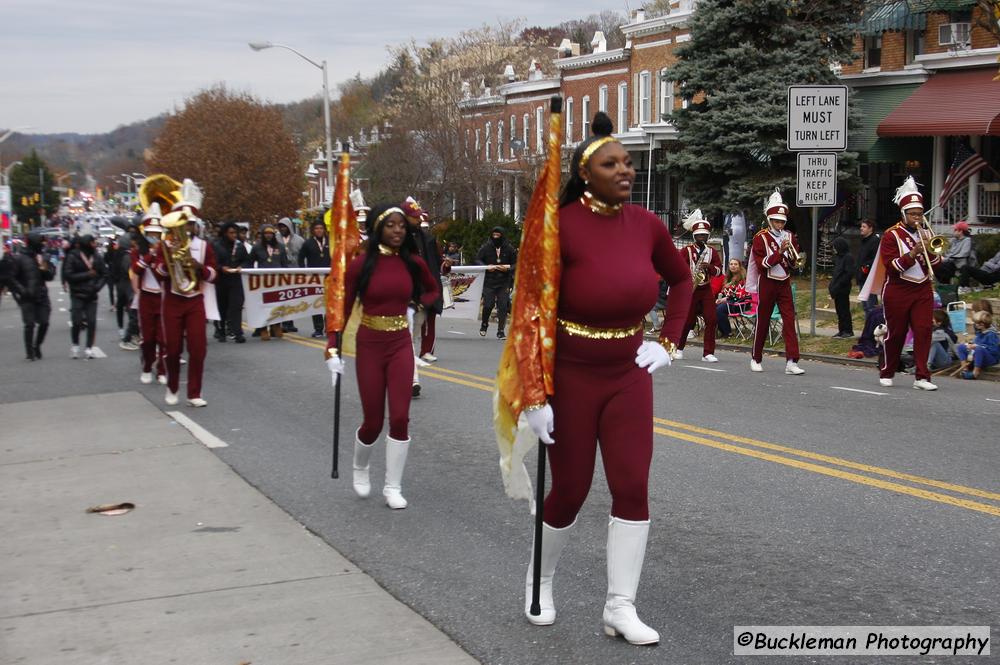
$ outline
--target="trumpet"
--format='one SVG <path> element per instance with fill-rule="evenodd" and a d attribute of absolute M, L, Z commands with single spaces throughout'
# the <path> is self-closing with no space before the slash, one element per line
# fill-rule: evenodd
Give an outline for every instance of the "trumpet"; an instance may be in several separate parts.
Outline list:
<path fill-rule="evenodd" d="M 799 270 L 804 269 L 806 262 L 806 255 L 798 251 L 791 239 L 791 234 L 783 231 L 783 240 L 788 240 L 789 244 L 787 249 L 785 251 L 785 255 L 794 263 L 794 267 Z"/>

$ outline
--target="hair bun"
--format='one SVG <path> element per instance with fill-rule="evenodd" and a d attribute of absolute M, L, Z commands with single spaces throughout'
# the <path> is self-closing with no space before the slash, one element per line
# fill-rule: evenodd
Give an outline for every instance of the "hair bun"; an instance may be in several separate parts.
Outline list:
<path fill-rule="evenodd" d="M 599 111 L 593 118 L 591 125 L 591 131 L 595 136 L 602 137 L 610 136 L 613 133 L 614 129 L 611 119 L 606 113 Z"/>

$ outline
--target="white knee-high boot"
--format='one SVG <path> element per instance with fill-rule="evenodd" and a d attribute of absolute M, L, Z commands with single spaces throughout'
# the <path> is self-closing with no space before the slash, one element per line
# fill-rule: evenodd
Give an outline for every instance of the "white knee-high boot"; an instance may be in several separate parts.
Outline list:
<path fill-rule="evenodd" d="M 407 507 L 407 502 L 401 493 L 401 479 L 404 471 L 410 443 L 410 439 L 403 441 L 398 440 L 386 435 L 386 461 L 385 482 L 383 493 L 387 505 L 393 509 L 403 509 Z"/>
<path fill-rule="evenodd" d="M 606 634 L 613 636 L 621 635 L 630 643 L 640 645 L 656 644 L 659 640 L 658 632 L 644 624 L 637 616 L 634 604 L 648 537 L 649 521 L 630 521 L 611 516 L 608 529 L 607 557 L 608 589 L 603 618 Z"/>
<path fill-rule="evenodd" d="M 569 538 L 571 532 L 576 523 L 576 520 L 564 528 L 554 528 L 543 522 L 542 527 L 542 544 L 540 574 L 539 597 L 541 613 L 537 616 L 530 614 L 533 586 L 534 541 L 532 545 L 532 554 L 527 573 L 525 595 L 525 614 L 530 623 L 537 625 L 550 625 L 554 623 L 556 614 L 553 597 L 553 575 L 558 561 Z"/>
<path fill-rule="evenodd" d="M 358 436 L 359 429 L 355 436 L 353 464 L 353 487 L 357 495 L 362 498 L 367 498 L 370 494 L 369 460 L 374 444 L 364 444 Z"/>

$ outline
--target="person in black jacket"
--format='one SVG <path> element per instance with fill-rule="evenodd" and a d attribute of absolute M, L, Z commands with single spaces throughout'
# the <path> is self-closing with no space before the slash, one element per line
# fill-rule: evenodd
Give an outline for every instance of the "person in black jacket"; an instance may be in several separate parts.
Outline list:
<path fill-rule="evenodd" d="M 217 303 L 221 320 L 215 336 L 219 342 L 225 342 L 228 334 L 237 343 L 245 343 L 246 340 L 242 330 L 242 310 L 244 302 L 244 294 L 241 273 L 242 268 L 248 265 L 250 258 L 245 246 L 238 238 L 238 225 L 234 222 L 226 222 L 222 226 L 214 249 L 219 270 L 215 284 Z"/>
<path fill-rule="evenodd" d="M 72 250 L 65 261 L 63 277 L 69 286 L 71 301 L 71 316 L 72 320 L 71 337 L 72 343 L 71 358 L 79 358 L 79 334 L 85 322 L 87 327 L 87 334 L 85 356 L 88 360 L 94 357 L 92 348 L 95 340 L 97 319 L 96 312 L 99 294 L 107 279 L 107 272 L 103 259 L 96 250 L 96 242 L 90 234 L 80 237 L 76 250 Z"/>
<path fill-rule="evenodd" d="M 480 335 L 486 336 L 491 315 L 495 304 L 498 310 L 498 324 L 497 339 L 505 339 L 505 326 L 510 304 L 510 291 L 513 281 L 513 273 L 517 258 L 517 251 L 505 238 L 503 226 L 495 226 L 492 231 L 490 239 L 477 251 L 476 263 L 487 266 L 483 288 L 483 305 Z"/>
<path fill-rule="evenodd" d="M 838 319 L 838 333 L 832 337 L 839 338 L 854 338 L 853 325 L 850 308 L 850 293 L 852 285 L 852 279 L 855 274 L 854 260 L 848 250 L 848 241 L 842 237 L 836 237 L 832 243 L 835 254 L 835 260 L 832 278 L 828 288 L 830 294 L 834 302 Z"/>
<path fill-rule="evenodd" d="M 24 251 L 11 257 L 9 265 L 11 269 L 8 285 L 21 308 L 22 315 L 24 344 L 26 352 L 26 359 L 32 361 L 42 358 L 41 349 L 49 324 L 51 308 L 47 287 L 45 283 L 53 279 L 55 272 L 54 268 L 44 252 L 44 245 L 41 235 L 34 233 L 29 233 Z"/>
<path fill-rule="evenodd" d="M 298 261 L 299 267 L 322 268 L 330 268 L 330 248 L 325 223 L 321 218 L 312 223 L 311 230 L 311 237 L 304 242 L 299 252 Z M 313 329 L 312 338 L 326 338 L 324 315 L 320 314 L 312 314 Z"/>
<path fill-rule="evenodd" d="M 881 237 L 875 231 L 874 223 L 867 219 L 862 221 L 860 226 L 861 242 L 856 263 L 857 267 L 856 279 L 859 287 L 863 287 L 877 255 Z M 863 303 L 864 312 L 867 316 L 868 311 L 878 305 L 878 296 L 872 293 L 867 302 Z"/>

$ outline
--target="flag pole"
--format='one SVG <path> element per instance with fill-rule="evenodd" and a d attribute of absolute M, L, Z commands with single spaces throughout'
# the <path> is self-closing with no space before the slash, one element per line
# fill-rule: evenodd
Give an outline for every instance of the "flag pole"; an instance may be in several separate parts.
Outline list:
<path fill-rule="evenodd" d="M 342 373 L 338 373 L 336 378 L 335 391 L 334 418 L 332 444 L 332 464 L 331 479 L 339 479 L 339 441 L 340 427 L 341 405 L 341 391 Z M 336 332 L 336 339 L 337 357 L 342 360 L 342 332 Z"/>
<path fill-rule="evenodd" d="M 532 616 L 539 616 L 541 612 L 540 601 L 540 588 L 542 545 L 543 506 L 545 491 L 546 455 L 547 456 L 546 444 L 539 439 L 537 443 L 538 447 L 538 460 L 536 490 L 533 559 L 532 597 L 529 611 Z"/>
<path fill-rule="evenodd" d="M 538 464 L 536 478 L 535 518 L 532 575 L 532 596 L 529 611 L 532 616 L 537 616 L 541 615 L 540 598 L 541 569 L 544 511 L 543 507 L 545 492 L 546 459 L 547 455 L 546 444 L 538 438 Z M 558 96 L 553 96 L 550 101 L 550 113 L 555 116 L 562 113 L 562 98 Z M 549 142 L 550 151 L 552 141 L 551 136 Z"/>

